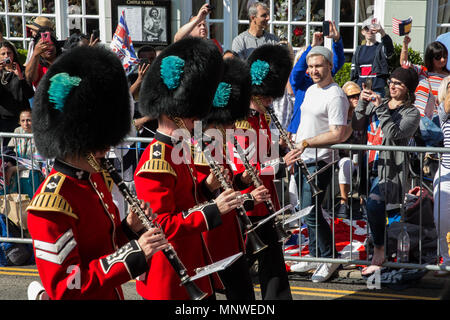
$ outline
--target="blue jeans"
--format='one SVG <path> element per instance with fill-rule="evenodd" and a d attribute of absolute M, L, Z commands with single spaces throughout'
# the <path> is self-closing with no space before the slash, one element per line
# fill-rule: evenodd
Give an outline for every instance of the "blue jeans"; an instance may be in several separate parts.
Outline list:
<path fill-rule="evenodd" d="M 316 257 L 333 258 L 333 242 L 331 228 L 323 216 L 322 211 L 322 204 L 325 197 L 326 190 L 331 182 L 332 170 L 332 166 L 317 176 L 317 180 L 315 179 L 317 187 L 323 191 L 315 197 L 312 197 L 311 188 L 305 176 L 301 172 L 298 166 L 296 164 L 294 176 L 298 185 L 301 185 L 301 209 L 305 208 L 311 205 L 316 205 L 316 207 L 310 214 L 304 217 L 304 221 L 308 227 L 309 245 L 308 245 L 311 258 L 312 257 Z M 316 166 L 315 162 L 307 166 L 308 172 L 313 173 L 326 165 L 325 161 L 319 161 Z M 299 184 L 299 176 L 301 174 L 302 178 Z M 317 207 L 317 218 L 316 215 L 316 209 Z"/>
<path fill-rule="evenodd" d="M 370 190 L 366 205 L 369 225 L 371 232 L 374 244 L 377 247 L 384 246 L 385 240 L 385 235 L 384 237 L 386 221 L 385 210 L 385 201 L 381 200 L 380 196 L 379 183 L 379 177 L 376 177 L 373 181 Z"/>

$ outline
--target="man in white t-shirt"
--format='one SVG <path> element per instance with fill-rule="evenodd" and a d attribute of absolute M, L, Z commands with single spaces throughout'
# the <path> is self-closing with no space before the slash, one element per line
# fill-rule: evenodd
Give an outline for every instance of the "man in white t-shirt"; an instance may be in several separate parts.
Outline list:
<path fill-rule="evenodd" d="M 301 159 L 306 163 L 309 172 L 312 173 L 322 168 L 333 160 L 333 153 L 335 153 L 334 159 L 338 159 L 337 150 L 318 148 L 325 146 L 343 142 L 346 138 L 347 118 L 349 105 L 347 97 L 341 88 L 332 79 L 333 55 L 330 50 L 322 46 L 316 46 L 310 50 L 307 56 L 308 71 L 314 83 L 306 92 L 302 105 L 301 120 L 296 136 L 297 147 L 302 151 Z M 317 215 L 315 210 L 304 219 L 308 227 L 309 243 L 310 257 L 333 258 L 333 248 L 332 233 L 330 227 L 323 216 L 321 205 L 324 199 L 326 189 L 332 180 L 331 177 L 333 173 L 331 165 L 326 170 L 317 176 L 317 187 L 324 191 L 317 195 L 318 199 Z M 311 279 L 315 282 L 322 282 L 327 280 L 338 268 L 340 264 L 308 262 L 302 262 L 298 267 L 303 271 L 316 269 Z M 317 203 L 312 196 L 310 187 L 304 175 L 296 167 L 295 174 L 296 180 L 302 187 L 301 204 L 303 208 Z M 299 173 L 303 176 L 299 181 Z"/>

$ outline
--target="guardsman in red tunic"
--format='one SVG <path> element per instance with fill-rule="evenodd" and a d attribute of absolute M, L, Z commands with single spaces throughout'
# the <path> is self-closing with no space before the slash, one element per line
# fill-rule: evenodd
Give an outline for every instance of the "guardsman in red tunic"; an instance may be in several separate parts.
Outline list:
<path fill-rule="evenodd" d="M 241 146 L 250 162 L 255 168 L 263 184 L 269 191 L 275 211 L 280 209 L 280 205 L 273 180 L 284 176 L 286 166 L 290 166 L 300 155 L 298 150 L 291 151 L 282 158 L 274 157 L 272 153 L 279 146 L 273 145 L 269 124 L 270 117 L 266 112 L 265 108 L 271 104 L 274 99 L 282 96 L 292 67 L 292 60 L 286 47 L 279 45 L 263 45 L 253 51 L 247 61 L 249 65 L 252 83 L 250 110 L 248 118 L 235 123 L 237 143 Z M 250 261 L 258 260 L 258 273 L 263 300 L 288 300 L 292 299 L 284 261 L 282 246 L 279 240 L 274 223 L 274 218 L 256 229 L 261 240 L 269 247 L 254 256 L 250 256 Z M 240 191 L 244 193 L 251 192 L 255 187 L 251 178 L 244 166 L 236 149 L 233 155 L 235 173 L 246 186 Z M 261 203 L 246 213 L 254 224 L 267 217 L 270 213 L 265 204 Z"/>
<path fill-rule="evenodd" d="M 222 175 L 228 179 L 227 174 L 233 172 L 226 159 L 226 129 L 232 129 L 235 121 L 244 119 L 248 116 L 250 101 L 250 94 L 251 86 L 250 71 L 246 63 L 239 59 L 224 59 L 224 74 L 216 92 L 211 112 L 202 121 L 206 128 L 205 135 L 210 134 L 220 138 L 215 142 L 206 147 L 206 141 L 199 139 L 199 143 L 203 143 L 203 150 L 208 149 L 220 168 L 225 168 Z M 245 246 L 242 229 L 236 210 L 222 217 L 222 225 L 203 234 L 208 247 L 211 253 L 213 261 L 217 261 L 241 252 L 245 253 Z M 225 294 L 228 300 L 255 300 L 253 285 L 246 256 L 243 255 L 227 269 L 219 272 L 225 286 Z M 200 148 L 193 148 L 194 160 L 200 182 L 210 174 L 210 166 Z M 252 209 L 255 203 L 259 203 L 270 196 L 266 188 L 262 186 L 245 195 L 244 204 L 244 209 Z M 232 183 L 233 179 L 229 179 L 230 186 L 236 189 L 236 183 Z"/>
<path fill-rule="evenodd" d="M 34 99 L 33 114 L 33 129 L 37 150 L 47 158 L 56 160 L 49 175 L 36 192 L 28 209 L 28 228 L 33 241 L 36 263 L 45 293 L 50 299 L 124 299 L 121 285 L 145 272 L 148 260 L 156 252 L 167 247 L 168 243 L 159 229 L 154 228 L 145 232 L 141 223 L 132 213 L 120 222 L 119 211 L 113 202 L 111 193 L 112 181 L 109 175 L 90 164 L 105 156 L 107 149 L 119 143 L 131 129 L 131 113 L 127 81 L 122 65 L 113 52 L 101 48 L 79 47 L 66 54 L 53 64 L 41 82 Z M 29 288 L 29 294 L 39 286 L 35 281 Z"/>
<path fill-rule="evenodd" d="M 206 266 L 212 262 L 210 254 L 201 233 L 212 229 L 222 224 L 221 216 L 228 213 L 242 203 L 239 197 L 240 193 L 231 190 L 223 192 L 214 200 L 206 201 L 219 186 L 213 175 L 200 182 L 197 177 L 197 173 L 191 154 L 189 140 L 194 120 L 202 118 L 210 111 L 215 92 L 223 72 L 223 62 L 219 51 L 213 43 L 197 38 L 186 38 L 171 45 L 162 52 L 153 63 L 143 82 L 140 93 L 140 110 L 142 114 L 158 120 L 158 128 L 153 141 L 146 149 L 141 157 L 135 172 L 135 184 L 138 198 L 149 202 L 159 224 L 191 276 L 195 274 L 195 269 Z M 153 256 L 147 273 L 136 282 L 137 291 L 144 299 L 161 300 L 184 300 L 189 299 L 186 289 L 180 286 L 180 279 L 161 252 Z M 213 281 L 206 277 L 195 280 L 196 284 L 210 299 L 214 299 L 213 289 L 215 285 L 223 286 L 217 274 L 213 274 Z"/>

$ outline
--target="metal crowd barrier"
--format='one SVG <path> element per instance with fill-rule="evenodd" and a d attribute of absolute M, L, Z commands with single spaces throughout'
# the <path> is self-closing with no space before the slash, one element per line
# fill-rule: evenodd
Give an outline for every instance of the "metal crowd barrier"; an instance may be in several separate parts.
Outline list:
<path fill-rule="evenodd" d="M 423 168 L 424 154 L 429 153 L 438 154 L 439 162 L 439 167 L 441 160 L 441 154 L 450 152 L 450 148 L 410 147 L 379 146 L 336 144 L 327 148 L 338 150 L 349 150 L 351 160 L 354 153 L 360 151 L 376 150 L 380 152 L 386 152 L 390 151 L 403 152 L 406 154 L 414 154 L 419 161 L 419 168 Z M 132 152 L 135 162 L 139 162 L 139 151 L 144 151 L 138 147 L 142 143 L 146 144 L 151 142 L 153 138 L 144 138 L 130 137 L 125 140 L 123 144 L 114 149 L 117 158 L 122 159 L 126 153 Z M 285 261 L 307 261 L 316 262 L 337 263 L 347 265 L 366 265 L 370 264 L 370 260 L 361 260 L 353 258 L 353 254 L 350 250 L 350 258 L 346 259 L 336 258 L 326 258 L 293 256 L 285 255 Z M 413 263 L 386 262 L 382 265 L 387 267 L 417 269 L 438 270 L 445 270 L 450 271 L 450 267 L 444 267 L 437 264 Z M 334 205 L 338 191 L 335 190 L 337 171 L 336 172 L 337 165 L 334 163 L 331 187 L 328 191 L 328 203 L 331 203 L 332 222 L 335 218 L 335 212 Z M 0 242 L 32 243 L 27 231 L 22 227 L 20 237 L 14 237 L 10 236 L 7 229 L 7 235 L 0 237 Z M 422 169 L 415 173 L 410 176 L 412 176 L 407 187 L 402 190 L 403 195 L 410 189 L 415 186 L 425 186 Z M 287 195 L 288 177 L 275 182 L 279 184 L 279 196 L 281 205 L 289 203 Z M 4 138 L 21 139 L 32 139 L 33 134 L 24 134 L 0 133 L 0 148 L 4 151 Z M 352 206 L 356 193 L 353 181 L 350 185 L 349 205 L 350 209 L 350 236 L 349 243 L 353 244 L 352 233 L 352 216 L 353 218 Z M 35 164 L 38 164 L 43 171 L 44 175 L 50 172 L 52 161 L 31 159 L 29 163 L 33 169 Z M 422 233 L 419 233 L 419 241 L 420 261 L 422 261 L 421 251 L 422 247 Z M 5 188 L 5 180 L 2 178 L 0 182 L 0 189 L 3 195 Z M 438 236 L 440 231 L 440 216 L 436 222 Z M 439 241 L 437 241 L 437 246 L 436 259 L 439 259 Z M 333 242 L 333 249 L 335 242 L 335 231 L 332 226 Z M 124 174 L 124 169 L 123 162 L 119 161 L 120 163 L 122 175 Z M 359 171 L 357 171 L 356 178 L 356 184 L 360 181 Z M 20 179 L 20 171 L 15 171 L 16 179 Z M 422 200 L 420 197 L 420 216 L 422 216 Z M 367 186 L 365 194 L 368 195 L 368 177 L 366 177 Z M 5 169 L 2 165 L 2 177 L 5 177 Z M 404 210 L 402 206 L 400 209 L 402 217 L 404 217 Z M 1 159 L 4 164 L 4 155 L 2 150 Z M 7 200 L 3 197 L 3 209 Z M 369 235 L 368 223 L 366 223 L 367 235 Z M 298 194 L 301 199 L 301 190 L 299 186 Z M 16 161 L 21 164 L 20 159 L 15 157 Z M 350 171 L 350 177 L 354 176 L 353 171 Z M 36 182 L 32 180 L 33 188 L 38 187 L 33 184 Z M 301 248 L 301 238 L 299 235 L 299 244 Z M 360 158 L 359 165 L 364 165 Z M 20 186 L 17 193 L 21 194 Z M 420 231 L 422 230 L 421 220 L 420 222 Z M 301 221 L 297 226 L 301 228 Z M 433 195 L 433 191 L 431 187 L 431 195 Z M 19 207 L 22 214 L 22 206 Z M 19 223 L 23 226 L 23 221 Z M 367 167 L 368 162 L 364 163 Z M 439 186 L 437 191 L 440 192 Z M 124 205 L 126 210 L 126 202 Z M 333 256 L 336 256 L 335 251 Z"/>

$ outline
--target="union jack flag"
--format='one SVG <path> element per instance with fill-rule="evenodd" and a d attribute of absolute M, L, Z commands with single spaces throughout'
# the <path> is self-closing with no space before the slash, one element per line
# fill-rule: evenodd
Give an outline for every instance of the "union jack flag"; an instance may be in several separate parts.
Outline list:
<path fill-rule="evenodd" d="M 373 114 L 372 120 L 369 125 L 367 129 L 367 144 L 370 145 L 382 145 L 383 133 L 378 119 L 375 114 L 374 116 Z M 373 166 L 374 161 L 378 159 L 379 155 L 379 151 L 377 150 L 369 150 L 368 152 L 369 164 L 370 167 Z"/>
<path fill-rule="evenodd" d="M 138 64 L 139 62 L 135 52 L 126 22 L 125 17 L 125 13 L 126 12 L 122 11 L 119 21 L 110 46 L 113 52 L 115 52 L 121 61 L 124 68 L 127 74 L 131 72 L 134 66 Z"/>

